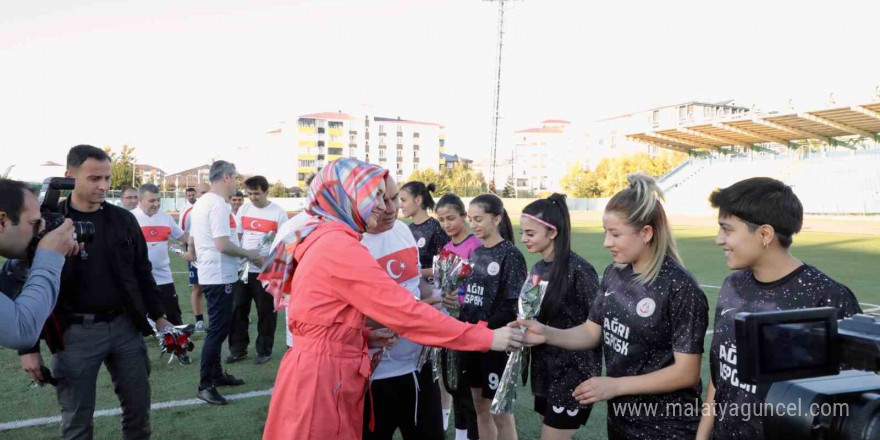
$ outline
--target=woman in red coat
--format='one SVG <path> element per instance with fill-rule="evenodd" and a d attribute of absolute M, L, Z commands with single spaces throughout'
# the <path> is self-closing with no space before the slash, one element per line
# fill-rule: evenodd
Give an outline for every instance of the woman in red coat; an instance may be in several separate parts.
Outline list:
<path fill-rule="evenodd" d="M 506 350 L 520 345 L 522 334 L 508 327 L 492 331 L 484 327 L 466 324 L 444 315 L 429 305 L 416 301 L 406 289 L 398 286 L 376 262 L 360 243 L 360 236 L 384 209 L 385 170 L 353 159 L 341 159 L 327 165 L 315 178 L 311 185 L 309 213 L 315 218 L 291 233 L 275 253 L 272 265 L 260 276 L 277 299 L 283 294 L 290 294 L 288 325 L 293 335 L 294 345 L 284 356 L 278 372 L 263 436 L 265 440 L 286 439 L 361 439 L 363 425 L 363 400 L 371 371 L 367 345 L 368 331 L 365 327 L 365 316 L 369 316 L 404 337 L 422 345 L 437 346 L 469 351 Z"/>

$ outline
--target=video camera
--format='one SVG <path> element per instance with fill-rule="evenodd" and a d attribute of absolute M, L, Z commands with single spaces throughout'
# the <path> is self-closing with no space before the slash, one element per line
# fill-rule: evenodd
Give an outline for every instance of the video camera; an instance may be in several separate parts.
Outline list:
<path fill-rule="evenodd" d="M 31 243 L 29 250 L 29 261 L 32 261 L 38 243 L 44 236 L 61 225 L 65 221 L 65 217 L 63 213 L 59 212 L 59 202 L 62 191 L 74 189 L 75 183 L 74 179 L 70 178 L 51 177 L 45 179 L 39 194 L 38 201 L 40 205 L 41 216 L 44 220 L 45 226 L 43 230 L 35 235 Z M 82 221 L 73 221 L 75 238 L 77 242 L 84 243 L 89 243 L 93 241 L 95 234 L 95 227 L 93 223 Z"/>
<path fill-rule="evenodd" d="M 880 352 L 880 316 L 861 314 L 837 321 L 837 308 L 819 308 L 757 313 L 738 313 L 735 318 L 735 330 L 739 356 L 738 373 L 741 381 L 754 384 L 771 384 L 764 404 L 772 408 L 810 408 L 796 415 L 774 413 L 763 420 L 765 437 L 769 439 L 779 438 L 861 440 L 880 439 Z M 840 409 L 840 412 L 825 409 Z"/>

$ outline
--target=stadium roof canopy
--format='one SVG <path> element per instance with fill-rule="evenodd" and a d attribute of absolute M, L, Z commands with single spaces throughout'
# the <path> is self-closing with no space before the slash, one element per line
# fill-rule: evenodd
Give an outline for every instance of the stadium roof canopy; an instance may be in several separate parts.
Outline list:
<path fill-rule="evenodd" d="M 837 137 L 863 136 L 880 142 L 880 101 L 868 104 L 829 108 L 816 111 L 763 115 L 746 113 L 735 118 L 718 120 L 713 122 L 685 125 L 673 128 L 632 134 L 627 135 L 627 139 L 663 148 L 686 152 L 693 150 L 726 151 L 723 147 L 737 146 L 749 149 L 760 149 L 760 144 L 774 143 L 795 148 L 799 147 L 797 141 L 815 140 L 831 145 L 837 145 Z"/>

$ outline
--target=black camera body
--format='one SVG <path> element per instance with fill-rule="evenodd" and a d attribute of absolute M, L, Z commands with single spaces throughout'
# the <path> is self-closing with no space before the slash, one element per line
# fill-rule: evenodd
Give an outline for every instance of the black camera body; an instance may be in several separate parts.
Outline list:
<path fill-rule="evenodd" d="M 62 191 L 71 190 L 75 187 L 75 180 L 71 178 L 52 177 L 44 179 L 38 198 L 40 205 L 41 216 L 44 222 L 44 229 L 34 235 L 28 248 L 27 255 L 28 263 L 32 262 L 39 242 L 44 236 L 61 225 L 65 220 L 65 215 L 59 211 L 59 202 Z M 93 223 L 73 221 L 74 231 L 74 239 L 78 242 L 87 244 L 93 241 L 95 234 L 95 227 Z"/>
<path fill-rule="evenodd" d="M 771 408 L 786 408 L 790 406 L 823 410 L 796 414 L 772 414 L 764 419 L 764 432 L 767 439 L 787 438 L 857 440 L 880 439 L 880 328 L 880 316 L 861 314 L 837 321 L 837 308 L 826 307 L 810 309 L 736 314 L 735 328 L 739 358 L 737 374 L 743 382 L 758 384 L 771 384 L 764 404 Z"/>

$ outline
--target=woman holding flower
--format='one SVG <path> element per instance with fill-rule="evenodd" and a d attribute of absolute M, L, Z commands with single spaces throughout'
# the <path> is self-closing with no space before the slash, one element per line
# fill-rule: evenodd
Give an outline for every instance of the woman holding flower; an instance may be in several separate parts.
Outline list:
<path fill-rule="evenodd" d="M 540 253 L 541 259 L 532 267 L 531 274 L 549 282 L 536 320 L 542 323 L 560 329 L 576 328 L 588 320 L 590 306 L 596 299 L 599 289 L 598 276 L 593 266 L 583 258 L 571 250 L 571 231 L 569 214 L 564 195 L 554 194 L 547 198 L 534 201 L 523 209 L 520 225 L 522 242 L 530 253 Z M 546 345 L 531 348 L 530 376 L 532 391 L 535 397 L 534 409 L 542 419 L 541 440 L 570 440 L 578 428 L 587 423 L 593 405 L 581 405 L 574 399 L 573 392 L 579 384 L 591 378 L 601 375 L 602 354 L 600 349 L 584 350 L 570 350 Z"/>

